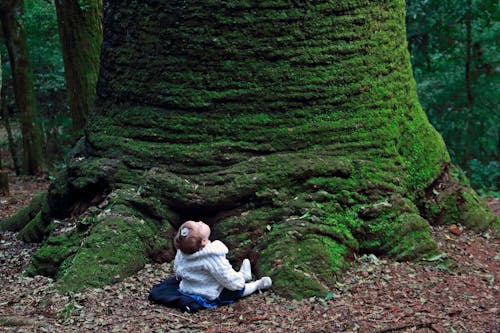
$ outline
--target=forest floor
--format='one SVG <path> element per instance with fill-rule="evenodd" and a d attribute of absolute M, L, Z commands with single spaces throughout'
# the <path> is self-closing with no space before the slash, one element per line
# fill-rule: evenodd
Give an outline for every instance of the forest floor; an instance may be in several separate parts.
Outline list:
<path fill-rule="evenodd" d="M 171 264 L 150 264 L 135 275 L 119 283 L 99 289 L 93 289 L 78 293 L 61 294 L 56 289 L 53 280 L 44 276 L 27 277 L 23 273 L 38 245 L 18 241 L 15 233 L 0 232 L 0 332 L 7 332 L 269 332 L 500 332 L 499 311 L 500 239 L 488 233 L 477 234 L 465 230 L 434 227 L 433 235 L 446 255 L 426 264 L 393 261 L 388 258 L 363 256 L 356 260 L 327 297 L 306 299 L 300 301 L 285 299 L 270 291 L 250 296 L 230 306 L 188 314 L 148 302 L 147 298 L 150 287 L 172 274 Z M 11 196 L 0 196 L 0 219 L 7 217 L 28 203 L 33 194 L 46 189 L 48 182 L 43 178 L 38 179 L 11 177 Z M 500 214 L 500 199 L 490 199 L 489 203 L 496 214 Z M 445 257 L 455 263 L 453 269 L 439 264 Z"/>

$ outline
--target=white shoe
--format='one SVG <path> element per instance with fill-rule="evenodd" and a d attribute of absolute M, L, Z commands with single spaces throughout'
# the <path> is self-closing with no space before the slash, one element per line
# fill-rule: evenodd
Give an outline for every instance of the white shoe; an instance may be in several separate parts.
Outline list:
<path fill-rule="evenodd" d="M 257 281 L 258 283 L 258 289 L 267 289 L 271 287 L 272 285 L 272 281 L 270 277 L 263 277 Z"/>

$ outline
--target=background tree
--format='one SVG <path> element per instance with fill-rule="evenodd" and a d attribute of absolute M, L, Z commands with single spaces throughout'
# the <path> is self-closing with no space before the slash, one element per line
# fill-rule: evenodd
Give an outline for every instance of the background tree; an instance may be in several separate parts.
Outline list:
<path fill-rule="evenodd" d="M 42 148 L 45 170 L 50 172 L 64 164 L 63 156 L 75 142 L 72 135 L 72 123 L 64 77 L 64 67 L 58 30 L 56 10 L 53 1 L 25 0 L 24 5 L 25 10 L 22 21 L 26 29 L 31 64 L 33 69 L 33 83 L 37 100 L 37 108 L 41 119 L 42 141 Z M 0 50 L 4 56 L 4 86 L 2 102 L 2 111 L 7 115 L 4 120 L 10 122 L 4 124 L 10 126 L 9 146 L 14 162 L 7 165 L 14 165 L 18 174 L 18 164 L 15 160 L 18 154 L 17 150 L 21 150 L 18 143 L 20 139 L 18 123 L 19 114 L 17 110 L 13 90 L 12 73 L 6 50 L 3 46 Z"/>
<path fill-rule="evenodd" d="M 6 90 L 4 86 L 2 86 L 2 90 L 0 94 L 1 104 L 2 122 L 4 126 L 7 139 L 7 143 L 9 148 L 10 155 L 12 160 L 13 167 L 16 175 L 21 175 L 21 170 L 20 165 L 18 161 L 16 145 L 12 130 L 10 123 L 9 114 L 9 109 L 7 99 Z"/>
<path fill-rule="evenodd" d="M 3 75 L 1 67 L 0 68 L 0 106 L 2 101 L 1 98 L 1 93 L 2 89 L 3 81 L 2 82 Z M 2 171 L 3 167 L 1 151 L 0 152 L 0 172 Z M 0 180 L 0 194 L 2 191 L 2 180 Z M 0 65 L 1 63 L 1 53 L 0 55 Z M 8 183 L 7 184 L 8 186 Z"/>
<path fill-rule="evenodd" d="M 6 195 L 9 193 L 9 189 L 8 174 L 4 169 L 3 171 L 3 161 L 4 157 L 2 155 L 0 150 L 0 195 Z M 0 66 L 0 93 L 2 89 L 2 71 Z M 1 104 L 1 92 L 0 94 L 0 106 Z M 0 65 L 1 63 L 1 56 L 0 58 Z"/>
<path fill-rule="evenodd" d="M 102 0 L 70 0 L 68 1 L 55 1 L 64 60 L 66 80 L 69 94 L 69 101 L 72 117 L 74 136 L 77 138 L 82 135 L 86 120 L 94 105 L 96 84 L 98 75 L 100 50 L 102 42 Z"/>
<path fill-rule="evenodd" d="M 62 289 L 71 290 L 113 282 L 137 271 L 161 249 L 166 258 L 173 255 L 169 240 L 173 228 L 188 219 L 203 219 L 212 225 L 214 237 L 222 239 L 230 246 L 233 261 L 250 256 L 256 271 L 272 275 L 277 291 L 297 297 L 325 294 L 356 252 L 387 254 L 401 261 L 435 255 L 438 249 L 430 234 L 430 223 L 462 223 L 478 230 L 493 224 L 493 216 L 452 165 L 444 143 L 419 106 L 409 60 L 404 27 L 404 1 L 355 1 L 308 3 L 281 1 L 266 2 L 132 1 L 109 0 L 104 15 L 104 37 L 95 114 L 86 128 L 86 136 L 73 150 L 66 169 L 51 186 L 49 192 L 36 199 L 26 213 L 1 222 L 3 229 L 21 229 L 20 236 L 27 241 L 47 240 L 34 257 L 30 272 L 56 276 Z"/>
<path fill-rule="evenodd" d="M 72 135 L 72 123 L 70 111 L 68 105 L 68 95 L 64 75 L 64 67 L 55 6 L 53 1 L 25 0 L 25 12 L 23 21 L 26 26 L 31 59 L 34 75 L 34 85 L 37 98 L 38 109 L 42 119 L 43 137 L 44 145 L 43 149 L 44 161 L 49 172 L 63 162 L 63 156 L 74 142 Z"/>
<path fill-rule="evenodd" d="M 24 2 L 21 0 L 12 0 L 0 2 L 0 18 L 5 42 L 8 50 L 13 80 L 13 88 L 17 107 L 20 113 L 23 147 L 22 170 L 26 174 L 35 174 L 41 170 L 42 159 L 41 150 L 42 141 L 40 121 L 37 111 L 36 98 L 33 86 L 33 75 L 30 61 L 25 28 L 22 19 L 24 12 Z"/>
<path fill-rule="evenodd" d="M 498 100 L 500 96 L 498 86 L 500 76 L 498 70 L 499 66 L 498 38 L 500 26 L 498 19 L 499 8 L 497 1 L 483 0 L 462 2 L 453 0 L 437 1 L 419 1 L 409 0 L 407 4 L 407 29 L 414 74 L 418 85 L 418 93 L 424 109 L 432 122 L 443 136 L 451 153 L 452 160 L 464 169 L 475 187 L 493 195 L 498 192 L 498 186 L 500 182 L 499 153 L 499 134 L 500 112 L 498 112 Z"/>

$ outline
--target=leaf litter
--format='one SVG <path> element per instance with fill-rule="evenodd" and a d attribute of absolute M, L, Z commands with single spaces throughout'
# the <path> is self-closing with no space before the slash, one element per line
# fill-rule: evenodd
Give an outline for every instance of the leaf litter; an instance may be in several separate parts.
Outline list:
<path fill-rule="evenodd" d="M 251 332 L 483 332 L 500 332 L 499 313 L 499 239 L 491 233 L 476 234 L 464 229 L 460 234 L 446 227 L 433 227 L 433 234 L 444 254 L 430 258 L 425 263 L 396 262 L 388 258 L 367 254 L 359 257 L 325 296 L 299 300 L 286 299 L 270 291 L 250 296 L 230 306 L 189 314 L 151 303 L 146 299 L 151 286 L 172 274 L 171 264 L 148 264 L 141 271 L 119 283 L 95 289 L 89 289 L 76 293 L 60 293 L 52 279 L 43 276 L 27 277 L 24 272 L 38 246 L 21 242 L 13 232 L 0 232 L 0 332 Z M 0 219 L 8 216 L 29 202 L 31 195 L 46 188 L 40 179 L 21 179 L 11 190 L 11 197 L 0 197 Z"/>

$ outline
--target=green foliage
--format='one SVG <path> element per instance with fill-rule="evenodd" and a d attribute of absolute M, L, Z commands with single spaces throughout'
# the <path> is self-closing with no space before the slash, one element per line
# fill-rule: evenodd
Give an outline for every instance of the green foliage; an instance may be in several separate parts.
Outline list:
<path fill-rule="evenodd" d="M 44 133 L 45 161 L 50 166 L 54 160 L 61 159 L 68 146 L 69 140 L 68 132 L 71 127 L 71 120 L 67 104 L 63 62 L 59 37 L 56 13 L 53 1 L 25 0 L 25 12 L 22 20 L 27 32 L 28 44 L 33 74 L 35 92 L 37 97 L 37 104 L 41 120 L 40 122 Z M 16 110 L 14 96 L 12 90 L 12 80 L 10 64 L 6 49 L 3 44 L 0 50 L 3 62 L 3 87 L 6 91 L 7 104 L 11 110 Z"/>
<path fill-rule="evenodd" d="M 496 161 L 491 161 L 488 163 L 483 164 L 478 159 L 474 159 L 469 162 L 471 172 L 471 182 L 475 184 L 480 187 L 479 193 L 485 195 L 500 197 L 499 189 L 497 184 L 500 184 L 500 162 Z"/>
<path fill-rule="evenodd" d="M 35 80 L 35 88 L 38 93 L 42 108 L 48 110 L 53 109 L 54 105 L 45 103 L 54 103 L 51 97 L 57 92 L 65 89 L 64 70 L 55 9 L 53 1 L 25 0 L 25 8 L 24 21 L 27 32 L 31 61 L 33 68 Z"/>
<path fill-rule="evenodd" d="M 82 11 L 90 10 L 92 6 L 92 5 L 91 1 L 87 0 L 78 0 L 78 2 L 79 6 Z"/>
<path fill-rule="evenodd" d="M 68 132 L 71 127 L 71 122 L 66 98 L 66 88 L 64 74 L 64 69 L 55 8 L 53 1 L 26 0 L 25 5 L 25 21 L 30 51 L 30 56 L 34 74 L 34 84 L 38 102 L 39 112 L 42 118 L 46 145 L 45 158 L 47 163 L 52 164 L 54 160 L 60 160 L 68 148 L 69 136 Z"/>
<path fill-rule="evenodd" d="M 498 36 L 500 34 L 499 9 L 497 1 L 487 0 L 471 1 L 472 22 L 471 69 L 471 87 L 474 100 L 471 106 L 467 96 L 465 74 L 466 54 L 467 50 L 465 20 L 467 8 L 462 1 L 450 0 L 436 0 L 420 1 L 412 0 L 407 2 L 407 33 L 415 79 L 418 84 L 418 91 L 421 103 L 430 120 L 442 135 L 447 145 L 453 162 L 458 164 L 467 172 L 473 186 L 488 191 L 495 191 L 498 183 L 498 171 L 492 169 L 498 165 L 499 155 L 498 151 L 500 114 L 498 105 L 500 77 L 498 69 L 500 62 Z M 485 172 L 491 172 L 488 177 Z"/>

